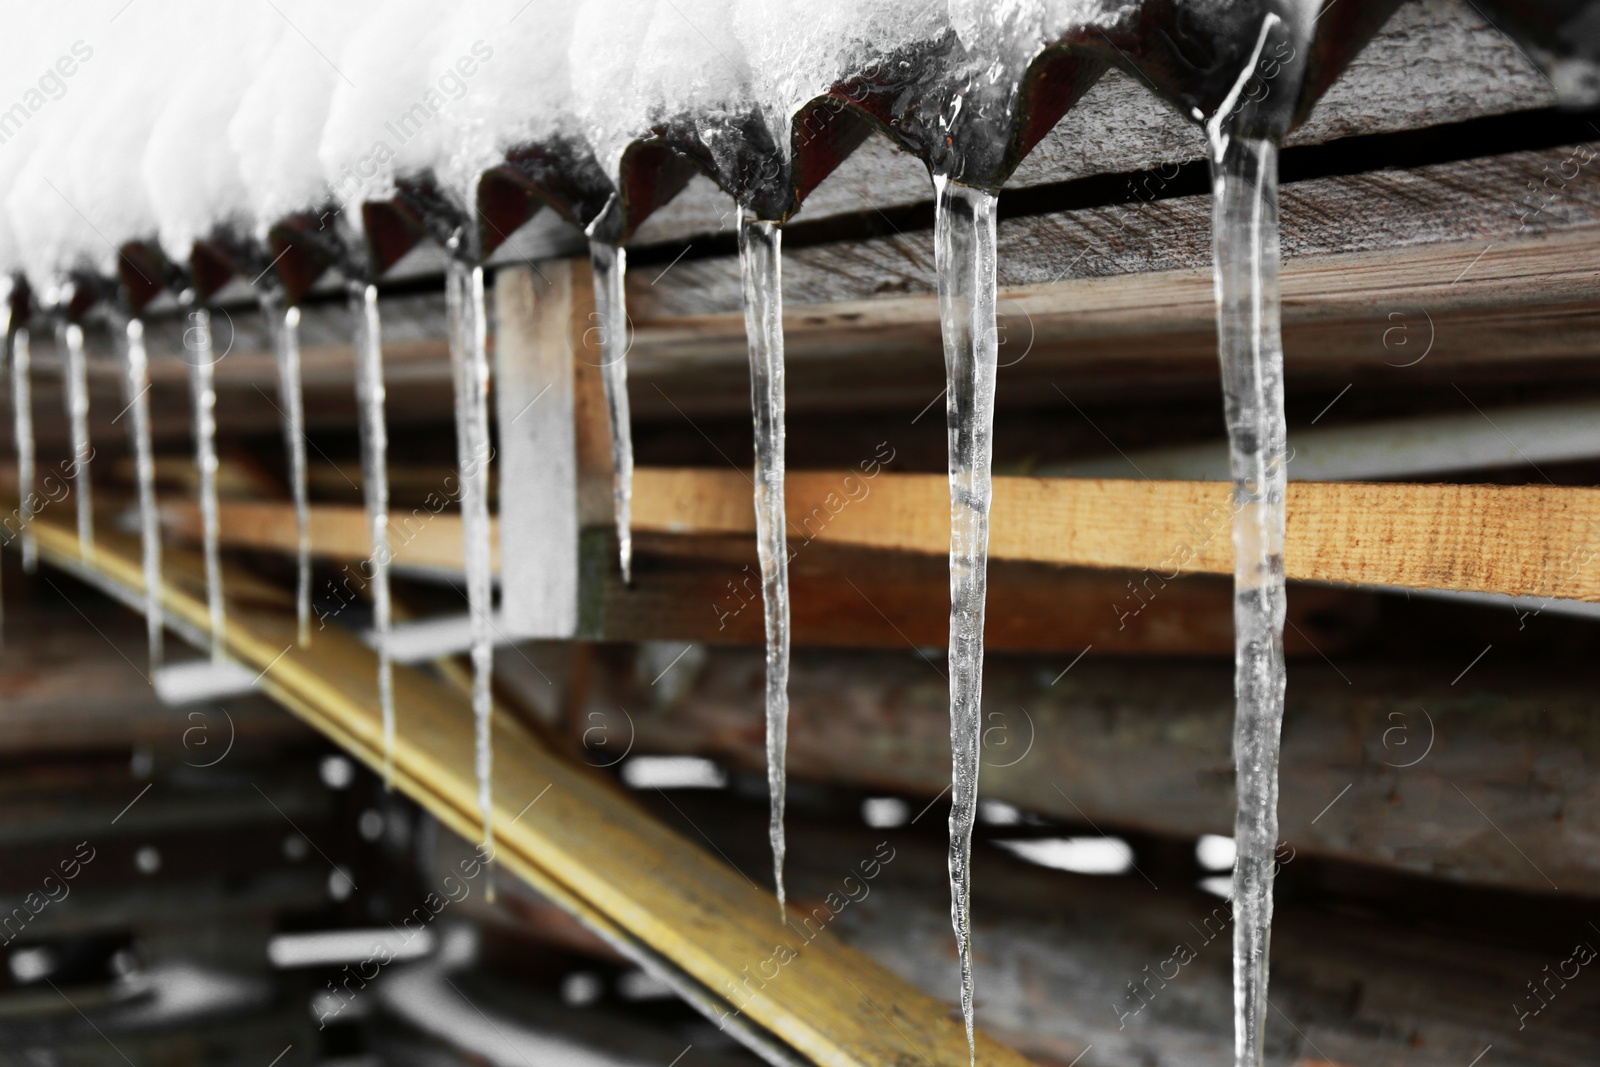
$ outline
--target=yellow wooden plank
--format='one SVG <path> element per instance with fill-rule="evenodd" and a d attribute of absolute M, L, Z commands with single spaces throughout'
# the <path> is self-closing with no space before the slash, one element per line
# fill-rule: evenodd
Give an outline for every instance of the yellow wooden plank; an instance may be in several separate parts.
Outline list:
<path fill-rule="evenodd" d="M 1290 579 L 1600 600 L 1600 489 L 1542 486 L 1365 484 L 1296 482 L 1289 485 L 1285 568 Z M 1002 477 L 994 479 L 990 558 L 1081 566 L 1150 569 L 1168 577 L 1177 572 L 1231 573 L 1232 559 L 1230 489 L 1225 483 Z M 943 475 L 792 471 L 787 484 L 790 545 L 819 542 L 941 555 L 948 549 L 948 487 Z M 741 470 L 637 469 L 633 513 L 635 531 L 671 534 L 755 534 L 750 482 Z M 462 552 L 458 516 L 421 510 L 392 517 L 397 563 L 460 569 Z M 285 550 L 294 545 L 291 519 L 282 504 L 224 504 L 222 534 L 229 544 Z M 357 507 L 313 508 L 312 541 L 319 552 L 346 560 L 367 556 L 365 524 Z M 198 533 L 198 513 L 191 504 L 166 509 L 170 527 L 190 537 Z"/>
<path fill-rule="evenodd" d="M 832 936 L 819 917 L 806 929 L 796 914 L 780 926 L 774 897 L 656 821 L 599 772 L 560 760 L 501 708 L 494 717 L 496 846 L 505 864 L 580 914 L 634 937 L 804 1056 L 829 1067 L 872 1065 L 962 1067 L 968 1062 L 964 1033 L 947 1005 L 927 996 Z M 350 633 L 334 628 L 318 631 L 309 647 L 296 647 L 293 613 L 280 607 L 231 604 L 228 620 L 227 649 L 249 668 L 261 670 L 266 691 L 374 768 L 381 767 L 381 722 L 377 703 L 375 656 Z M 472 721 L 466 698 L 418 670 L 395 668 L 397 740 L 394 758 L 397 785 L 451 825 L 467 833 L 476 825 Z M 131 591 L 142 590 L 136 544 L 109 533 L 97 542 L 92 565 L 96 573 Z M 43 558 L 66 569 L 82 569 L 74 533 L 48 520 L 34 523 Z M 163 597 L 166 608 L 192 627 L 205 628 L 207 616 L 203 598 L 168 586 Z M 983 1035 L 978 1057 L 992 1067 L 1021 1067 L 1025 1059 Z M 876 857 L 842 857 L 840 899 L 862 886 L 860 866 Z"/>
<path fill-rule="evenodd" d="M 459 512 L 444 510 L 446 502 L 442 496 L 411 509 L 391 511 L 389 537 L 393 563 L 407 566 L 461 569 L 464 554 Z M 298 537 L 292 508 L 280 502 L 223 502 L 219 509 L 219 533 L 223 543 L 236 547 L 283 551 L 294 548 Z M 370 554 L 370 542 L 363 511 L 359 506 L 314 506 L 309 513 L 309 532 L 314 551 L 321 555 L 350 560 L 366 559 Z M 197 540 L 201 532 L 198 506 L 191 502 L 163 504 L 163 520 L 169 530 Z M 498 569 L 498 547 L 492 549 L 492 564 Z"/>

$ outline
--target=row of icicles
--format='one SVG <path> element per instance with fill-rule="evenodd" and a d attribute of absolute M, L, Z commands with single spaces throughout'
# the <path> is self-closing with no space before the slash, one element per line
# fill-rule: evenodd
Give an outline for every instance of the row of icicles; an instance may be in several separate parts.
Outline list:
<path fill-rule="evenodd" d="M 969 860 L 976 806 L 990 480 L 990 445 L 996 370 L 995 194 L 936 176 L 936 258 L 947 371 L 952 536 L 949 671 L 953 755 L 950 868 L 953 920 L 961 962 L 961 998 L 970 1047 L 973 1041 Z M 739 238 L 755 432 L 755 507 L 766 626 L 766 712 L 771 845 L 780 916 L 784 915 L 784 810 L 789 658 L 789 602 L 784 504 L 784 370 L 779 226 L 741 212 Z M 491 683 L 494 639 L 487 480 L 490 445 L 484 268 L 450 259 L 446 278 L 473 678 L 477 795 L 484 841 L 492 841 Z M 388 637 L 392 624 L 383 366 L 377 287 L 369 282 L 350 284 L 364 493 L 385 782 L 392 778 L 396 717 Z M 1268 477 L 1251 481 L 1251 507 L 1237 511 L 1237 523 L 1255 523 L 1265 534 L 1257 569 L 1262 610 L 1239 613 L 1241 650 L 1266 668 L 1240 666 L 1239 732 L 1263 753 L 1274 751 L 1281 708 L 1281 554 L 1272 547 L 1281 530 L 1281 432 L 1270 432 L 1276 410 L 1270 399 L 1258 413 L 1268 427 L 1252 460 Z M 1248 264 L 1270 269 L 1276 261 L 1270 224 L 1272 144 L 1260 141 L 1217 162 L 1237 170 L 1246 160 L 1260 172 L 1236 191 L 1237 176 L 1217 170 L 1218 204 L 1232 203 L 1217 240 L 1219 309 L 1234 316 L 1223 336 L 1225 365 L 1250 352 L 1266 334 L 1266 323 L 1239 320 L 1239 307 L 1257 301 L 1267 280 Z M 602 327 L 602 366 L 614 452 L 614 501 L 621 573 L 631 579 L 630 505 L 632 460 L 626 387 L 625 251 L 599 242 L 591 247 L 596 304 Z M 218 510 L 214 366 L 208 312 L 191 310 L 188 355 L 211 658 L 227 660 Z M 150 434 L 149 367 L 140 317 L 125 322 L 125 399 L 135 472 L 151 676 L 163 660 L 162 553 Z M 310 641 L 311 547 L 298 341 L 299 310 L 273 291 L 260 298 L 272 335 L 296 532 L 298 642 Z M 78 537 L 83 561 L 94 563 L 87 386 L 82 325 L 62 320 L 57 330 L 69 418 Z M 36 473 L 30 395 L 30 330 L 21 324 L 9 331 L 24 565 L 31 571 L 37 552 L 28 526 Z M 1254 836 L 1241 835 L 1236 902 L 1256 902 L 1256 914 L 1270 913 L 1270 869 L 1251 865 L 1255 839 L 1269 858 L 1277 835 L 1265 825 Z M 1275 796 L 1275 757 L 1240 767 L 1241 818 L 1250 798 Z M 1264 926 L 1244 958 L 1254 989 L 1264 986 Z M 1271 360 L 1244 376 L 1272 376 Z M 1271 800 L 1253 806 L 1272 814 Z"/>
<path fill-rule="evenodd" d="M 1255 22 L 1216 106 L 1187 114 L 1206 129 L 1213 183 L 1213 237 L 1219 352 L 1232 457 L 1235 547 L 1237 854 L 1234 885 L 1235 1065 L 1260 1067 L 1262 1052 L 1277 815 L 1277 753 L 1283 706 L 1285 436 L 1277 281 L 1277 145 L 1332 75 L 1310 86 L 1306 69 L 1316 27 L 1313 3 L 1285 3 Z M 992 431 L 996 374 L 996 181 L 970 185 L 966 159 L 945 137 L 939 151 L 925 150 L 935 197 L 935 258 L 946 371 L 951 521 L 949 670 L 952 758 L 949 870 L 968 1054 L 975 1064 L 970 897 L 971 836 L 976 813 Z M 765 610 L 767 750 L 774 880 L 784 921 L 784 816 L 789 620 L 784 494 L 784 378 L 780 226 L 741 203 L 738 230 L 755 433 L 755 508 Z M 446 280 L 471 641 L 478 797 L 485 843 L 493 841 L 490 685 L 495 631 L 489 545 L 488 319 L 483 262 L 461 252 L 473 242 L 455 234 Z M 345 267 L 354 342 L 385 778 L 392 774 L 395 742 L 394 689 L 389 654 L 388 501 L 382 343 L 375 273 Z M 632 462 L 626 379 L 625 253 L 619 243 L 591 230 L 591 258 L 614 454 L 615 515 L 621 573 L 631 579 L 630 501 Z M 299 310 L 270 282 L 260 297 L 275 352 L 297 540 L 297 639 L 310 640 L 311 581 L 304 423 L 298 347 Z M 194 299 L 189 359 L 212 657 L 226 657 L 217 503 L 213 363 L 208 312 Z M 151 664 L 162 659 L 161 540 L 155 505 L 143 323 L 135 314 L 125 320 L 126 398 L 135 465 Z M 85 360 L 82 326 L 64 313 L 75 292 L 67 284 L 45 302 L 58 325 L 73 454 L 79 544 L 86 563 L 93 557 Z M 28 322 L 7 320 L 25 565 L 32 568 L 37 553 L 28 526 L 35 477 Z M 1269 47 L 1279 62 L 1259 93 Z M 1385 13 L 1392 3 L 1345 3 Z M 953 109 L 940 101 L 940 122 Z"/>

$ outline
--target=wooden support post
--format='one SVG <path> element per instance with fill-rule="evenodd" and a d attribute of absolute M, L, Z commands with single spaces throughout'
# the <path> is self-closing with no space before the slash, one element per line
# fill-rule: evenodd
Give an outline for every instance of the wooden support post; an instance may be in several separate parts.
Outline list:
<path fill-rule="evenodd" d="M 579 499 L 578 462 L 574 421 L 574 356 L 569 322 L 573 280 L 564 262 L 551 265 L 549 274 L 537 279 L 530 268 L 516 267 L 499 271 L 495 281 L 496 338 L 495 355 L 499 488 L 499 527 L 501 544 L 515 546 L 515 551 L 500 553 L 501 609 L 506 633 L 518 637 L 569 638 L 576 632 L 578 612 L 578 558 Z"/>
<path fill-rule="evenodd" d="M 601 369 L 603 360 L 600 344 L 601 331 L 595 307 L 592 270 L 587 259 L 567 259 L 545 267 L 553 270 L 552 279 L 565 275 L 566 298 L 564 313 L 569 349 L 573 356 L 574 410 L 578 471 L 580 526 L 585 529 L 612 530 L 613 521 L 611 436 Z M 563 311 L 553 305 L 550 310 L 552 317 Z"/>

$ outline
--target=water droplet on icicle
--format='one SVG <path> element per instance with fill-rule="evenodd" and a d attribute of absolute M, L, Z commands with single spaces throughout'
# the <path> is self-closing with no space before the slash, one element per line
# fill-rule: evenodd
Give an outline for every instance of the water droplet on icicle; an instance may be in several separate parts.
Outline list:
<path fill-rule="evenodd" d="M 487 853 L 493 854 L 492 787 L 492 582 L 488 501 L 488 467 L 491 455 L 488 414 L 487 312 L 482 269 L 451 258 L 447 271 L 446 292 L 450 324 L 450 346 L 454 376 L 459 478 L 473 670 L 472 704 L 475 727 L 475 772 L 484 846 Z"/>
<path fill-rule="evenodd" d="M 620 568 L 625 583 L 631 583 L 632 542 L 631 537 L 631 504 L 633 473 L 633 453 L 630 409 L 627 384 L 628 325 L 624 289 L 626 254 L 624 249 L 592 239 L 589 244 L 601 351 L 601 367 L 612 441 L 614 514 L 619 547 Z"/>
<path fill-rule="evenodd" d="M 370 563 L 375 636 L 378 660 L 378 691 L 382 728 L 383 778 L 386 788 L 392 786 L 395 716 L 389 641 L 392 622 L 389 577 L 391 555 L 388 538 L 388 512 L 387 441 L 380 318 L 375 284 L 351 283 L 349 298 L 354 319 L 357 366 L 356 386 L 359 409 L 364 499 L 371 548 Z"/>
<path fill-rule="evenodd" d="M 133 317 L 126 324 L 125 400 L 129 422 L 130 443 L 133 450 L 144 591 L 143 597 L 151 680 L 163 662 L 163 624 L 160 520 L 156 505 L 149 405 L 150 382 L 143 321 Z"/>
<path fill-rule="evenodd" d="M 952 750 L 952 798 L 949 853 L 951 912 L 961 970 L 961 1000 L 971 1062 L 975 1063 L 970 895 L 971 838 L 975 819 L 981 735 L 980 713 L 991 476 L 992 433 L 998 353 L 996 322 L 996 195 L 936 175 L 935 255 L 947 386 L 946 398 L 951 519 L 950 566 L 951 598 L 948 659 Z"/>
<path fill-rule="evenodd" d="M 785 434 L 784 349 L 781 278 L 781 229 L 777 224 L 759 220 L 740 209 L 739 239 L 744 311 L 749 353 L 755 448 L 755 512 L 765 614 L 766 656 L 765 702 L 767 766 L 770 806 L 769 836 L 772 849 L 774 880 L 782 921 L 785 916 L 786 892 L 784 883 L 786 766 L 790 640 L 790 607 L 784 483 Z"/>
<path fill-rule="evenodd" d="M 59 338 L 64 355 L 63 368 L 65 399 L 73 461 L 73 484 L 76 501 L 77 532 L 81 557 L 85 563 L 92 562 L 94 537 L 93 524 L 92 491 L 89 467 L 91 452 L 88 423 L 89 404 L 83 331 L 76 323 L 63 323 Z"/>
<path fill-rule="evenodd" d="M 198 308 L 190 313 L 190 327 L 185 336 L 190 379 L 196 464 L 199 477 L 199 502 L 202 526 L 202 542 L 210 633 L 210 653 L 212 661 L 220 663 L 226 659 L 226 621 L 220 557 L 220 529 L 217 489 L 217 469 L 214 372 L 215 358 L 210 316 L 206 309 Z"/>

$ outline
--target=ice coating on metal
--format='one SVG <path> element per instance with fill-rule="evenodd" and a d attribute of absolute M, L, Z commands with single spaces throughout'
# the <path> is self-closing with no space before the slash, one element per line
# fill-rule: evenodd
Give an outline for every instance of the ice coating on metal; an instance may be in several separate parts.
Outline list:
<path fill-rule="evenodd" d="M 732 29 L 749 58 L 753 94 L 776 142 L 786 154 L 791 150 L 791 120 L 806 104 L 852 76 L 875 68 L 890 56 L 917 43 L 935 39 L 949 29 L 945 3 L 907 4 L 886 0 L 873 0 L 858 4 L 815 3 L 810 0 L 751 0 L 734 6 Z"/>

